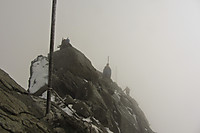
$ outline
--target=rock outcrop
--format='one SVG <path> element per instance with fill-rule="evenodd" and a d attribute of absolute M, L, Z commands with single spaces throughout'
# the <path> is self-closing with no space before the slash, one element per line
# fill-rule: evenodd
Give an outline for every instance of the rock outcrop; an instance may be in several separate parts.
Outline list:
<path fill-rule="evenodd" d="M 9 75 L 0 69 L 0 120 L 0 132 L 3 133 L 7 133 L 9 132 L 14 133 L 27 132 L 34 133 L 51 132 L 53 131 L 51 127 L 42 119 L 44 115 L 44 114 L 38 106 L 36 102 L 28 94 L 24 89 L 17 84 L 14 80 L 9 77 Z"/>
<path fill-rule="evenodd" d="M 83 119 L 77 115 L 73 115 L 73 109 L 69 107 L 61 108 L 56 104 L 52 103 L 51 109 L 51 113 L 46 118 L 45 113 L 46 100 L 42 98 L 35 96 L 29 95 L 27 91 L 20 86 L 6 73 L 0 69 L 0 98 L 1 96 L 0 105 L 0 133 L 96 133 L 100 129 L 96 126 L 98 122 L 97 120 L 93 118 Z M 94 121 L 97 123 L 92 124 L 92 121 Z M 101 132 L 107 132 L 105 129 Z M 67 103 L 70 103 L 69 99 Z"/>
<path fill-rule="evenodd" d="M 52 104 L 50 114 L 45 117 L 46 96 L 48 68 L 48 62 L 47 57 L 40 55 L 31 63 L 31 76 L 29 80 L 29 90 L 28 92 L 19 85 L 6 73 L 0 69 L 0 98 L 1 96 L 0 105 L 0 133 L 69 133 L 154 133 L 149 126 L 149 124 L 144 114 L 134 99 L 124 93 L 120 87 L 109 78 L 103 77 L 102 73 L 96 70 L 88 59 L 79 51 L 70 45 L 63 47 L 58 51 L 54 52 L 53 57 L 54 64 L 53 77 L 53 87 Z"/>
<path fill-rule="evenodd" d="M 126 95 L 118 85 L 109 78 L 103 77 L 102 73 L 95 69 L 92 65 L 89 59 L 82 53 L 73 47 L 72 46 L 68 46 L 57 51 L 53 53 L 53 63 L 54 67 L 53 74 L 53 89 L 55 90 L 54 95 L 52 98 L 56 106 L 61 109 L 66 118 L 63 122 L 58 124 L 59 126 L 53 128 L 57 128 L 64 132 L 68 132 L 68 130 L 75 132 L 79 132 L 88 133 L 86 132 L 103 133 L 109 132 L 118 133 L 153 133 L 145 116 L 135 100 L 131 97 Z M 38 56 L 32 63 L 31 70 L 31 75 L 29 81 L 29 92 L 36 96 L 44 96 L 46 89 L 46 79 L 42 84 L 40 78 L 44 80 L 47 73 L 41 73 L 41 70 L 33 72 L 33 70 L 37 70 L 40 68 L 46 70 L 47 65 L 43 65 L 41 68 L 42 63 L 43 62 L 48 62 L 46 58 L 42 56 Z M 55 111 L 52 110 L 52 115 L 53 113 L 55 118 Z M 57 118 L 54 122 L 62 120 Z M 73 127 L 80 127 L 78 129 Z M 35 74 L 36 76 L 32 76 Z"/>

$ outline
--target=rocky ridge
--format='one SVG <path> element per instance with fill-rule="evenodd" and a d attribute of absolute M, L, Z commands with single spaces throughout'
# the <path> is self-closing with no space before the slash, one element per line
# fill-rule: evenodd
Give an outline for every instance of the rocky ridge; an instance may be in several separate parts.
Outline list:
<path fill-rule="evenodd" d="M 12 79 L 7 73 L 0 69 L 0 98 L 1 96 L 0 105 L 0 133 L 94 133 L 98 132 L 98 128 L 89 121 L 89 119 L 82 119 L 78 116 L 72 115 L 73 112 L 68 108 L 60 108 L 56 103 L 52 102 L 51 110 L 51 114 L 47 117 L 45 115 L 45 110 L 46 100 L 37 96 L 29 95 L 27 91 L 25 90 Z M 93 120 L 97 122 L 99 121 Z"/>
<path fill-rule="evenodd" d="M 86 56 L 70 45 L 61 47 L 63 48 L 55 52 L 54 51 L 53 59 L 54 63 L 53 78 L 53 91 L 51 111 L 47 118 L 45 115 L 46 97 L 46 91 L 48 63 L 47 57 L 40 55 L 31 63 L 31 75 L 29 81 L 29 87 L 28 92 L 24 89 L 13 80 L 7 73 L 0 69 L 0 98 L 1 96 L 0 105 L 0 133 L 76 133 L 153 133 L 145 116 L 135 100 L 131 97 L 126 95 L 118 85 L 109 78 L 103 78 L 102 73 L 96 70 Z"/>
<path fill-rule="evenodd" d="M 37 133 L 44 132 L 51 132 L 52 130 L 49 126 L 42 118 L 44 114 L 43 113 L 37 105 L 37 103 L 28 94 L 25 90 L 21 87 L 6 73 L 2 70 L 0 68 L 0 98 L 1 96 L 0 105 L 0 132 L 3 133 L 12 132 L 10 133 L 23 132 L 39 132 Z"/>
<path fill-rule="evenodd" d="M 55 91 L 53 98 L 54 102 L 71 118 L 79 119 L 80 121 L 89 123 L 90 127 L 90 132 L 93 128 L 94 132 L 101 133 L 111 132 L 116 133 L 153 133 L 145 116 L 135 100 L 131 97 L 126 95 L 118 85 L 109 78 L 103 78 L 102 73 L 98 71 L 94 68 L 89 60 L 85 55 L 75 48 L 69 45 L 53 53 L 53 61 L 54 65 L 53 76 L 53 88 Z M 31 75 L 29 81 L 34 81 L 34 84 L 30 85 L 29 83 L 29 91 L 35 92 L 32 95 L 39 96 L 44 96 L 47 87 L 44 82 L 42 87 L 34 87 L 41 83 L 37 82 L 42 76 L 44 80 L 46 78 L 40 74 L 45 75 L 45 73 L 41 73 L 41 71 L 37 74 L 39 78 L 32 76 L 38 72 L 33 73 L 34 68 L 36 70 L 39 68 L 46 69 L 45 66 L 41 67 L 40 63 L 45 62 L 47 58 L 43 56 L 38 56 L 32 63 L 31 68 Z M 37 88 L 38 90 L 33 90 L 33 88 Z M 36 63 L 38 65 L 33 65 Z"/>

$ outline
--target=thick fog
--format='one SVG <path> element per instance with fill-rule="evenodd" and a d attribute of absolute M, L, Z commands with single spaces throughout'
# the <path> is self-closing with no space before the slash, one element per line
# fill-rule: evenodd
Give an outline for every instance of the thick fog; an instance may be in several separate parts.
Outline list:
<path fill-rule="evenodd" d="M 131 95 L 135 98 L 146 115 L 149 122 L 153 130 L 159 133 L 199 133 L 200 131 L 200 67 L 200 1 L 196 0 L 58 0 L 57 7 L 56 30 L 56 39 L 55 48 L 60 44 L 62 37 L 66 38 L 69 37 L 73 46 L 80 50 L 91 60 L 93 65 L 101 72 L 107 61 L 107 56 L 110 56 L 110 65 L 112 69 L 112 78 L 116 83 L 124 89 L 127 85 L 131 90 Z M 40 54 L 47 55 L 49 48 L 49 40 L 51 8 L 51 0 L 0 0 L 0 68 L 6 71 L 22 86 L 27 89 L 30 62 Z"/>

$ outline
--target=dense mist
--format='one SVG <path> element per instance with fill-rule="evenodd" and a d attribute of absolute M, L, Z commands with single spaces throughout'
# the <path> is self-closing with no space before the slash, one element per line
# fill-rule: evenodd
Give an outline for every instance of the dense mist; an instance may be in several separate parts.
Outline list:
<path fill-rule="evenodd" d="M 116 83 L 124 89 L 127 85 L 131 90 L 131 95 L 138 101 L 139 105 L 145 113 L 151 125 L 152 129 L 159 133 L 198 133 L 200 130 L 200 106 L 198 102 L 200 99 L 199 95 L 200 91 L 199 78 L 200 80 L 200 44 L 200 2 L 196 0 L 128 0 L 124 1 L 118 0 L 112 0 L 108 1 L 104 0 L 99 1 L 95 0 L 88 0 L 84 1 L 80 0 L 72 1 L 58 0 L 56 22 L 56 44 L 55 48 L 60 44 L 63 37 L 65 38 L 69 37 L 73 46 L 80 50 L 91 60 L 93 65 L 100 71 L 102 71 L 107 62 L 107 56 L 110 56 L 110 65 L 112 69 L 112 78 Z M 42 54 L 47 55 L 49 48 L 51 1 L 34 1 L 20 0 L 14 1 L 0 0 L 0 37 L 0 61 L 1 59 L 0 67 L 10 74 L 22 87 L 27 88 L 30 65 L 32 60 L 38 55 Z"/>

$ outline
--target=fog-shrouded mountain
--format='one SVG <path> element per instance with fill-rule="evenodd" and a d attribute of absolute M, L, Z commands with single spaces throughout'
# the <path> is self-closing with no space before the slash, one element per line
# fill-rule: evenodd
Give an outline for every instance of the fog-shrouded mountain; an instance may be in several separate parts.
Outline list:
<path fill-rule="evenodd" d="M 45 118 L 46 93 L 48 78 L 48 58 L 44 56 L 40 55 L 31 62 L 29 84 L 28 92 L 21 87 L 2 70 L 0 70 L 0 89 L 1 93 L 0 110 L 0 133 L 15 132 L 21 132 L 34 133 L 45 132 L 49 133 L 53 132 L 58 133 L 154 133 L 151 129 L 147 120 L 144 114 L 134 99 L 128 95 L 124 93 L 122 89 L 114 82 L 109 78 L 104 77 L 102 73 L 95 69 L 88 58 L 82 53 L 71 45 L 68 39 L 63 39 L 58 51 L 53 52 L 53 88 L 51 100 L 52 100 L 52 104 L 50 114 Z"/>

